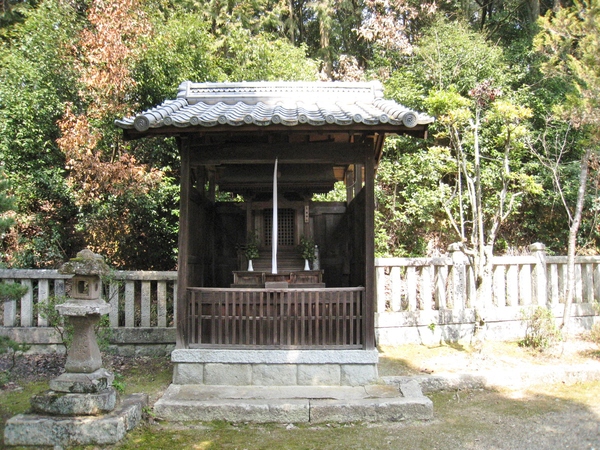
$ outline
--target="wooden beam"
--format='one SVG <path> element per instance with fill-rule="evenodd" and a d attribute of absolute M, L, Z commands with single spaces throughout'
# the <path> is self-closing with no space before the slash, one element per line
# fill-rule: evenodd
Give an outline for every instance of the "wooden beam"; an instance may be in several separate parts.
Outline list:
<path fill-rule="evenodd" d="M 374 221 L 375 197 L 374 193 L 375 179 L 375 155 L 371 152 L 366 152 L 365 157 L 365 218 L 365 316 L 364 320 L 365 324 L 365 349 L 371 349 L 375 348 L 375 328 L 374 317 L 376 296 L 375 293 L 375 244 Z"/>
<path fill-rule="evenodd" d="M 187 330 L 188 317 L 186 313 L 188 278 L 189 234 L 189 225 L 192 182 L 192 173 L 189 162 L 190 148 L 188 139 L 182 138 L 180 142 L 181 170 L 180 199 L 180 212 L 178 246 L 179 250 L 178 257 L 178 276 L 177 287 L 178 291 L 177 306 L 177 321 L 176 348 L 187 348 L 189 336 Z"/>
<path fill-rule="evenodd" d="M 375 139 L 375 167 L 377 167 L 379 162 L 381 159 L 383 155 L 383 147 L 385 139 L 385 135 L 381 134 L 378 134 Z"/>
<path fill-rule="evenodd" d="M 191 165 L 245 164 L 255 164 L 272 163 L 277 156 L 279 162 L 283 164 L 292 164 L 297 163 L 308 164 L 313 163 L 342 164 L 350 164 L 362 160 L 366 151 L 374 152 L 372 146 L 368 144 L 334 143 L 309 143 L 305 144 L 275 144 L 271 145 L 263 144 L 238 146 L 228 145 L 195 146 L 191 147 Z"/>

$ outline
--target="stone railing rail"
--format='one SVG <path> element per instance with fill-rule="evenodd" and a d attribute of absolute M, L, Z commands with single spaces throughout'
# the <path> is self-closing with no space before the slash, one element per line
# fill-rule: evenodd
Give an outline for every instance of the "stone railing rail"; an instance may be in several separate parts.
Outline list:
<path fill-rule="evenodd" d="M 477 304 L 474 273 L 467 257 L 454 246 L 450 247 L 449 256 L 434 258 L 377 258 L 375 262 L 377 298 L 376 305 L 376 328 L 380 344 L 396 344 L 404 342 L 438 342 L 442 339 L 455 340 L 472 335 L 475 327 L 486 324 L 491 336 L 498 339 L 513 339 L 523 335 L 523 315 L 530 307 L 543 306 L 551 309 L 558 321 L 563 315 L 567 273 L 567 256 L 548 256 L 543 244 L 530 245 L 530 255 L 518 256 L 501 256 L 493 258 L 493 284 L 491 297 L 483 300 L 483 304 Z M 600 256 L 577 256 L 575 260 L 575 277 L 574 302 L 570 312 L 577 330 L 588 329 L 597 318 L 594 304 L 600 301 Z"/>

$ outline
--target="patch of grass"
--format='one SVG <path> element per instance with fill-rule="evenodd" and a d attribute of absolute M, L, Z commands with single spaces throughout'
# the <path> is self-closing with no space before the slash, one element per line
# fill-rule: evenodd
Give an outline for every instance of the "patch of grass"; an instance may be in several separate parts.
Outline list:
<path fill-rule="evenodd" d="M 279 425 L 233 424 L 225 422 L 199 423 L 158 423 L 137 428 L 119 445 L 118 449 L 249 449 L 378 449 L 401 448 L 419 449 L 490 448 L 525 448 L 519 439 L 521 435 L 534 440 L 543 435 L 548 435 L 540 425 L 552 414 L 569 414 L 585 405 L 592 406 L 600 393 L 600 382 L 569 386 L 557 385 L 545 386 L 520 393 L 516 396 L 508 392 L 478 390 L 454 392 L 442 392 L 431 395 L 434 406 L 434 419 L 427 422 L 363 423 L 306 425 Z M 553 448 L 543 446 L 534 448 Z"/>
<path fill-rule="evenodd" d="M 143 359 L 136 364 L 124 370 L 120 371 L 120 378 L 124 385 L 124 395 L 143 392 L 151 394 L 166 389 L 172 380 L 173 368 L 171 363 L 169 357 L 155 358 L 148 357 Z"/>
<path fill-rule="evenodd" d="M 48 389 L 48 382 L 34 382 L 32 383 L 26 383 L 23 387 L 16 390 L 0 390 L 0 437 L 3 437 L 4 433 L 4 427 L 6 420 L 15 415 L 27 412 L 30 408 L 30 398 L 34 395 Z"/>

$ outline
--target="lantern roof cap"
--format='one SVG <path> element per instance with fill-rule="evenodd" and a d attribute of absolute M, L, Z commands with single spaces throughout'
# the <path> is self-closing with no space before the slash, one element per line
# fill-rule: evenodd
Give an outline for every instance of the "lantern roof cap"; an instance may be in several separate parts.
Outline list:
<path fill-rule="evenodd" d="M 101 255 L 97 254 L 86 248 L 77 253 L 76 257 L 63 264 L 58 270 L 60 274 L 71 274 L 75 276 L 79 275 L 86 276 L 94 276 L 92 275 L 100 276 L 108 274 L 110 270 L 108 266 L 104 261 L 104 259 Z"/>

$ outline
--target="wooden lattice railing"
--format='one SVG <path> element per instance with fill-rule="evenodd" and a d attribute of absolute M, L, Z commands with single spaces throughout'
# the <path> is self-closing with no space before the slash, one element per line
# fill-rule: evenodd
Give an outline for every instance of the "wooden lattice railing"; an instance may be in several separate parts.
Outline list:
<path fill-rule="evenodd" d="M 267 348 L 362 348 L 364 337 L 364 288 L 332 288 L 275 290 L 251 289 L 189 288 L 187 296 L 187 324 L 190 347 L 225 346 Z"/>

